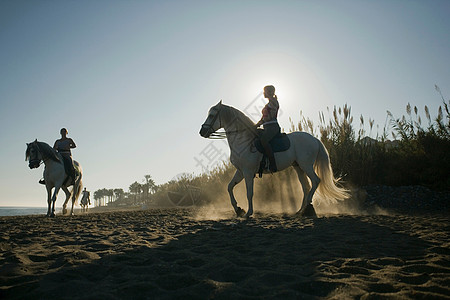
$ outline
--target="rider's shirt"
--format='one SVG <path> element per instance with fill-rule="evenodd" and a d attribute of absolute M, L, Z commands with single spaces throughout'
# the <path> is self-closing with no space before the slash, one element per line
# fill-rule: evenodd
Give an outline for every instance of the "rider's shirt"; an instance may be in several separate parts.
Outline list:
<path fill-rule="evenodd" d="M 62 154 L 71 155 L 71 150 L 70 150 L 75 144 L 71 138 L 67 138 L 63 140 L 61 139 L 60 139 L 56 141 L 54 147 L 58 152 Z"/>
<path fill-rule="evenodd" d="M 277 116 L 279 108 L 279 104 L 277 100 L 273 98 L 268 101 L 270 102 L 266 104 L 262 110 L 263 120 L 264 121 L 263 125 L 271 124 L 273 123 L 277 123 Z"/>

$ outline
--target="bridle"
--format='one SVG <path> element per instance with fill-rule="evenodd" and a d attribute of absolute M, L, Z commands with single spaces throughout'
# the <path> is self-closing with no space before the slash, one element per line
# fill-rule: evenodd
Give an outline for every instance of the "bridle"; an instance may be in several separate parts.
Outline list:
<path fill-rule="evenodd" d="M 44 158 L 44 157 L 37 143 L 35 142 L 34 142 L 29 145 L 32 147 L 40 154 L 41 158 L 40 159 L 38 154 L 37 153 L 35 158 L 32 158 L 30 154 L 29 158 L 29 166 L 37 166 L 34 168 L 37 168 L 49 158 Z"/>
<path fill-rule="evenodd" d="M 206 134 L 208 139 L 223 139 L 227 138 L 227 135 L 235 134 L 243 131 L 244 130 L 223 131 L 219 132 L 213 131 L 212 125 L 217 121 L 215 120 L 219 119 L 219 128 L 222 128 L 221 109 L 222 105 L 218 108 L 212 108 L 216 111 L 217 111 L 216 115 L 212 118 L 211 122 L 208 125 L 206 122 L 202 125 L 202 129 L 206 129 L 207 130 Z"/>
<path fill-rule="evenodd" d="M 215 123 L 218 118 L 219 120 L 219 128 L 223 127 L 222 126 L 221 118 L 220 113 L 220 108 L 216 109 L 214 108 L 217 112 L 212 119 L 212 121 L 208 124 L 207 125 L 206 120 L 204 124 L 202 124 L 202 129 L 206 129 L 207 130 L 206 135 L 207 135 L 209 139 L 222 139 L 226 138 L 226 132 L 215 132 L 212 127 Z"/>

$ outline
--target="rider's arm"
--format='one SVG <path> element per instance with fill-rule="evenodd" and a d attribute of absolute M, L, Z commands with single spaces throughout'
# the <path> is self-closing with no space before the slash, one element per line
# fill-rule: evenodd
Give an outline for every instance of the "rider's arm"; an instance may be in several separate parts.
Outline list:
<path fill-rule="evenodd" d="M 72 139 L 70 139 L 70 148 L 76 148 L 76 145 Z"/>
<path fill-rule="evenodd" d="M 257 128 L 260 126 L 265 123 L 265 116 L 263 113 L 263 115 L 256 125 Z"/>
<path fill-rule="evenodd" d="M 53 147 L 55 150 L 58 150 L 57 145 L 58 145 L 58 141 L 60 140 L 56 140 Z"/>

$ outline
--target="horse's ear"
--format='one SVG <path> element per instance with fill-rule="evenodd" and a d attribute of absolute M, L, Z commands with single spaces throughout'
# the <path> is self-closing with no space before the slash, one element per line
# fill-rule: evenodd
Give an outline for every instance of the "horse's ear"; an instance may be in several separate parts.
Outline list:
<path fill-rule="evenodd" d="M 35 143 L 37 143 L 37 137 L 34 142 Z"/>
<path fill-rule="evenodd" d="M 217 105 L 218 106 L 222 105 L 222 98 Z"/>

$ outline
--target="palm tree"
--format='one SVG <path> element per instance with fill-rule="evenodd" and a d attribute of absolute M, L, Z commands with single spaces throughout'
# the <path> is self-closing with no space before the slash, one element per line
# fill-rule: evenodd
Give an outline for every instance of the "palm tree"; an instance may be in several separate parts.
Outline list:
<path fill-rule="evenodd" d="M 95 206 L 101 206 L 101 202 L 100 202 L 103 196 L 102 195 L 102 190 L 98 189 L 100 190 L 95 191 L 94 194 Z"/>
<path fill-rule="evenodd" d="M 114 193 L 114 189 L 107 189 L 107 191 L 106 195 L 108 198 L 108 205 L 110 205 L 114 200 L 113 201 Z"/>
<path fill-rule="evenodd" d="M 155 192 L 156 188 L 156 185 L 154 181 L 151 177 L 151 175 L 146 175 L 144 176 L 145 180 L 145 184 L 142 185 L 143 189 L 144 197 L 147 198 L 151 192 Z"/>
<path fill-rule="evenodd" d="M 105 188 L 103 188 L 102 191 L 102 206 L 106 206 L 107 199 L 108 195 L 108 190 Z"/>
<path fill-rule="evenodd" d="M 121 189 L 117 188 L 112 191 L 114 192 L 116 199 L 116 201 L 121 200 L 124 195 L 124 193 L 125 193 L 123 189 Z"/>
<path fill-rule="evenodd" d="M 129 189 L 130 193 L 134 195 L 134 202 L 136 205 L 137 201 L 137 195 L 140 194 L 142 188 L 141 184 L 140 184 L 136 181 L 130 185 Z"/>

